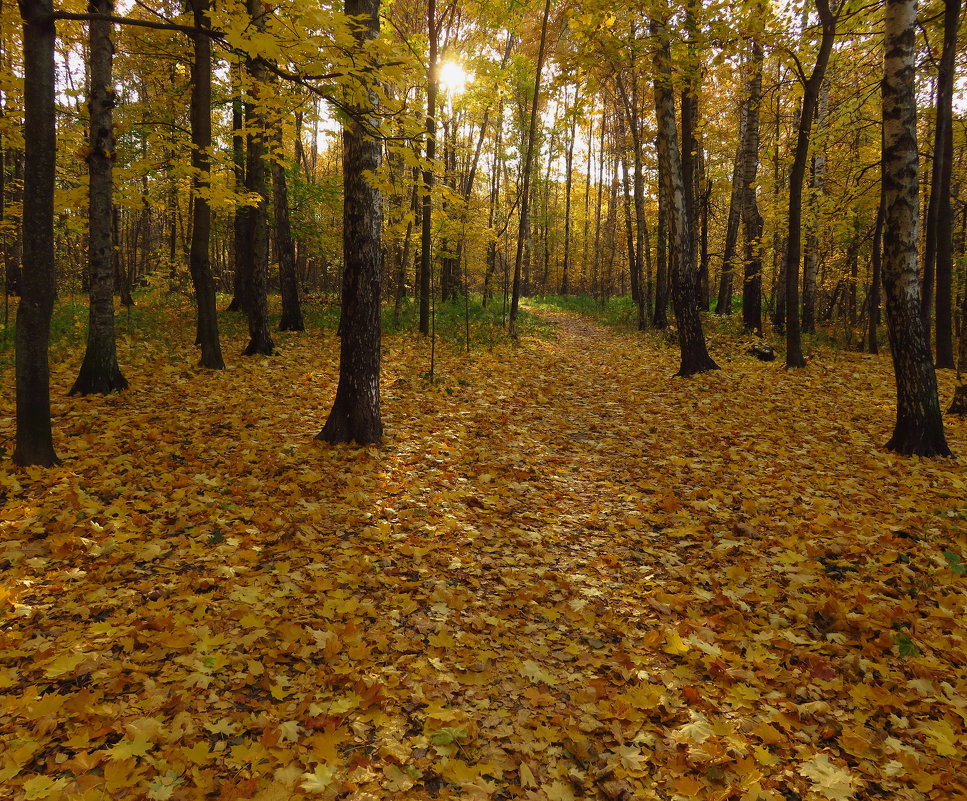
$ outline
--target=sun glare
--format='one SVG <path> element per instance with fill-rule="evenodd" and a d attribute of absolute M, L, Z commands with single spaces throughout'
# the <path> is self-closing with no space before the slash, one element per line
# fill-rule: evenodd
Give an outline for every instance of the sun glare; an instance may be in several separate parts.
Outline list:
<path fill-rule="evenodd" d="M 442 89 L 449 95 L 454 96 L 461 94 L 472 79 L 472 75 L 466 72 L 462 65 L 454 61 L 445 61 L 439 64 L 439 83 Z"/>

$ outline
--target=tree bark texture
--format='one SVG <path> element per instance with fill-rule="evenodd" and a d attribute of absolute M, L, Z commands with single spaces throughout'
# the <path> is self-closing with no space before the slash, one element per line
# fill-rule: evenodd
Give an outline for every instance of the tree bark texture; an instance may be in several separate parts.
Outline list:
<path fill-rule="evenodd" d="M 333 405 L 325 425 L 316 438 L 330 443 L 355 442 L 359 444 L 378 442 L 383 432 L 380 404 L 380 370 L 382 250 L 382 203 L 380 190 L 369 183 L 367 176 L 376 173 L 381 163 L 381 141 L 372 134 L 379 121 L 375 94 L 365 87 L 350 118 L 343 127 L 343 178 L 344 193 L 343 234 L 344 272 L 342 303 L 339 380 Z M 345 0 L 346 13 L 360 18 L 360 26 L 354 35 L 360 44 L 377 37 L 379 32 L 379 0 Z M 360 81 L 369 79 L 365 73 L 361 73 Z"/>
<path fill-rule="evenodd" d="M 818 271 L 819 271 L 819 231 L 821 207 L 821 197 L 824 192 L 826 159 L 824 142 L 820 141 L 813 154 L 809 197 L 808 203 L 811 213 L 807 223 L 807 232 L 803 271 L 801 332 L 815 333 Z M 820 87 L 815 120 L 816 135 L 821 135 L 825 127 L 828 114 L 830 85 L 828 80 L 824 80 Z"/>
<path fill-rule="evenodd" d="M 267 209 L 267 189 L 265 155 L 266 149 L 266 127 L 265 112 L 260 106 L 259 96 L 264 90 L 267 74 L 263 59 L 250 57 L 245 60 L 251 83 L 251 97 L 246 103 L 247 143 L 245 177 L 247 191 L 258 198 L 256 204 L 244 206 L 245 241 L 243 270 L 248 278 L 246 310 L 250 340 L 242 355 L 273 355 L 274 345 L 270 332 L 267 301 L 268 238 Z M 247 0 L 249 14 L 256 28 L 264 28 L 266 10 L 261 0 Z"/>
<path fill-rule="evenodd" d="M 112 78 L 113 46 L 111 38 L 111 22 L 92 20 L 89 24 L 89 152 L 87 158 L 89 175 L 88 234 L 88 258 L 90 286 L 88 331 L 86 351 L 78 376 L 69 394 L 107 394 L 125 389 L 128 384 L 119 367 L 116 350 L 113 291 L 114 287 L 113 196 L 112 177 L 115 148 L 112 126 L 112 111 L 115 101 Z M 113 2 L 109 0 L 94 0 L 88 9 L 93 13 L 107 15 L 113 13 Z"/>
<path fill-rule="evenodd" d="M 191 74 L 192 86 L 190 117 L 192 140 L 193 191 L 192 230 L 189 252 L 189 267 L 196 296 L 197 330 L 196 343 L 201 349 L 199 366 L 209 369 L 221 369 L 225 367 L 220 344 L 217 315 L 215 286 L 212 274 L 210 258 L 211 225 L 212 215 L 208 195 L 210 181 L 212 138 L 211 110 L 212 100 L 211 84 L 212 80 L 211 41 L 205 34 L 196 34 L 192 37 L 194 46 L 194 55 Z M 191 0 L 196 27 L 209 27 L 210 0 Z"/>
<path fill-rule="evenodd" d="M 878 335 L 878 329 L 880 321 L 881 292 L 882 280 L 882 254 L 884 214 L 882 191 L 875 221 L 871 249 L 871 282 L 868 301 L 868 325 L 867 330 L 868 350 L 869 354 L 879 354 Z"/>
<path fill-rule="evenodd" d="M 836 21 L 827 0 L 816 0 L 816 5 L 822 25 L 822 35 L 819 49 L 812 73 L 805 81 L 804 92 L 800 111 L 796 147 L 789 179 L 789 201 L 787 246 L 785 264 L 785 306 L 786 368 L 801 368 L 807 366 L 802 351 L 799 312 L 799 286 L 802 226 L 802 197 L 809 152 L 809 147 L 812 124 L 816 114 L 820 93 L 835 36 Z"/>
<path fill-rule="evenodd" d="M 743 157 L 746 147 L 745 139 L 746 135 L 749 102 L 747 88 L 745 101 L 740 105 L 739 138 L 733 169 L 729 208 L 727 220 L 722 264 L 715 310 L 716 315 L 730 315 L 733 286 L 733 276 L 737 252 L 738 235 L 744 194 L 742 182 L 744 178 Z"/>
<path fill-rule="evenodd" d="M 56 292 L 53 231 L 56 146 L 55 127 L 55 79 L 54 52 L 55 32 L 51 0 L 21 0 L 20 9 L 23 22 L 24 123 L 31 136 L 26 137 L 23 200 L 23 253 L 22 294 L 17 313 L 16 342 L 16 443 L 12 461 L 19 465 L 51 466 L 60 462 L 54 452 L 51 421 L 48 352 L 50 324 Z"/>
<path fill-rule="evenodd" d="M 758 208 L 756 185 L 759 162 L 759 127 L 762 90 L 762 73 L 763 51 L 759 42 L 752 41 L 752 62 L 753 74 L 749 84 L 748 111 L 743 137 L 744 141 L 741 214 L 743 219 L 745 241 L 742 301 L 744 329 L 748 332 L 762 333 L 762 246 L 763 220 Z"/>
<path fill-rule="evenodd" d="M 885 447 L 904 455 L 943 456 L 951 455 L 945 439 L 934 368 L 921 312 L 917 257 L 919 202 L 915 82 L 915 0 L 887 0 L 885 8 L 884 77 L 882 85 L 882 175 L 884 214 L 883 280 L 886 298 L 886 314 L 897 389 L 897 417 L 893 435 Z"/>
<path fill-rule="evenodd" d="M 538 122 L 541 78 L 546 49 L 547 30 L 550 11 L 550 0 L 545 0 L 535 77 L 522 177 L 521 206 L 508 327 L 511 336 L 516 336 L 518 311 L 521 292 L 521 274 L 526 242 L 529 236 L 530 180 Z M 525 280 L 525 288 L 529 289 L 529 280 Z"/>
<path fill-rule="evenodd" d="M 931 189 L 926 222 L 925 262 L 924 275 L 936 274 L 936 367 L 951 369 L 955 366 L 953 344 L 953 217 L 951 205 L 951 178 L 953 158 L 953 120 L 952 103 L 955 75 L 955 63 L 961 6 L 961 0 L 944 0 L 944 37 L 937 79 L 936 121 Z M 930 299 L 925 283 L 922 305 L 925 321 L 929 321 Z"/>
<path fill-rule="evenodd" d="M 246 271 L 251 264 L 244 256 L 247 248 L 245 207 L 237 205 L 233 219 L 233 262 L 234 266 L 233 287 L 233 297 L 227 311 L 245 311 L 250 293 L 250 277 Z M 235 188 L 238 193 L 243 193 L 246 187 L 245 178 L 245 137 L 243 131 L 244 107 L 241 98 L 235 97 L 232 101 L 232 154 Z M 239 81 L 233 80 L 233 89 L 239 90 Z"/>
<path fill-rule="evenodd" d="M 652 327 L 661 330 L 667 328 L 668 284 L 668 238 L 667 234 L 668 206 L 667 195 L 665 191 L 664 168 L 659 160 L 658 171 L 658 217 L 656 251 L 655 296 L 655 303 L 652 319 Z"/>
<path fill-rule="evenodd" d="M 427 67 L 427 91 L 426 104 L 425 153 L 426 167 L 423 172 L 421 227 L 421 250 L 419 276 L 419 332 L 425 336 L 430 335 L 430 312 L 432 284 L 432 196 L 435 177 L 433 167 L 436 143 L 436 104 L 438 89 L 437 59 L 438 35 L 435 0 L 428 0 L 428 19 L 429 59 Z"/>
<path fill-rule="evenodd" d="M 676 375 L 684 377 L 718 368 L 708 353 L 695 297 L 697 282 L 687 221 L 686 196 L 678 145 L 670 60 L 670 49 L 664 24 L 653 20 L 651 24 L 652 35 L 658 45 L 655 54 L 655 95 L 658 136 L 658 154 L 663 167 L 666 198 L 668 202 L 669 240 L 674 253 L 672 264 L 672 299 L 676 317 L 681 355 L 680 369 Z"/>
<path fill-rule="evenodd" d="M 282 137 L 281 120 L 275 126 L 276 141 L 279 151 L 271 160 L 271 167 L 277 255 L 279 266 L 282 308 L 279 331 L 304 331 L 305 327 L 301 310 L 294 244 L 291 231 L 287 183 L 285 166 L 281 160 Z"/>

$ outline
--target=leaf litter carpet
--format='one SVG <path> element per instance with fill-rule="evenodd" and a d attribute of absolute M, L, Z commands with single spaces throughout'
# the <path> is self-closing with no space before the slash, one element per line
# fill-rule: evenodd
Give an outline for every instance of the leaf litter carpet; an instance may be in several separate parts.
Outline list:
<path fill-rule="evenodd" d="M 965 799 L 967 489 L 962 463 L 899 458 L 882 451 L 892 417 L 889 358 L 827 353 L 794 374 L 749 358 L 737 339 L 710 343 L 723 371 L 675 380 L 676 352 L 655 339 L 620 336 L 572 315 L 544 314 L 553 325 L 547 338 L 465 354 L 445 352 L 436 385 L 425 383 L 426 342 L 389 337 L 384 358 L 385 443 L 378 448 L 330 447 L 314 441 L 333 393 L 336 343 L 329 335 L 283 335 L 281 356 L 233 360 L 221 375 L 193 371 L 187 346 L 159 358 L 147 347 L 127 343 L 120 354 L 132 389 L 110 398 L 65 399 L 79 356 L 53 366 L 59 468 L 0 473 L 4 507 L 0 521 L 0 799 L 551 799 L 702 799 L 760 801 Z M 965 424 L 947 420 L 954 452 L 967 457 Z M 13 438 L 8 416 L 0 437 Z"/>

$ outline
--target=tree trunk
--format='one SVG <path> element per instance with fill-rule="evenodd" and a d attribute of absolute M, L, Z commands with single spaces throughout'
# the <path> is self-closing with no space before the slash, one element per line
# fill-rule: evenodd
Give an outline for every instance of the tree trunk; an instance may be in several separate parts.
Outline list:
<path fill-rule="evenodd" d="M 670 243 L 675 252 L 672 261 L 672 298 L 676 317 L 681 355 L 680 369 L 676 375 L 684 377 L 718 368 L 708 353 L 695 298 L 697 284 L 686 214 L 686 190 L 683 179 L 675 121 L 674 95 L 671 84 L 670 49 L 664 24 L 653 19 L 651 25 L 652 35 L 658 44 L 655 54 L 655 94 L 659 158 L 664 169 L 665 191 L 669 206 Z"/>
<path fill-rule="evenodd" d="M 739 132 L 739 142 L 737 147 L 733 169 L 729 209 L 727 220 L 722 265 L 715 311 L 716 315 L 730 315 L 733 289 L 733 276 L 737 251 L 738 235 L 742 209 L 742 202 L 745 196 L 743 183 L 744 173 L 743 156 L 746 150 L 746 134 L 749 109 L 749 95 L 747 86 L 745 99 L 740 107 Z"/>
<path fill-rule="evenodd" d="M 270 333 L 267 302 L 268 232 L 267 221 L 267 194 L 265 161 L 266 141 L 266 125 L 264 108 L 259 107 L 267 76 L 265 65 L 261 58 L 247 57 L 246 68 L 250 76 L 252 97 L 246 104 L 245 112 L 247 132 L 245 177 L 247 191 L 257 197 L 256 204 L 244 206 L 245 241 L 243 270 L 248 276 L 246 291 L 248 296 L 245 310 L 248 320 L 249 342 L 242 355 L 273 355 L 274 343 Z M 256 28 L 264 30 L 266 10 L 261 0 L 247 0 L 249 14 Z"/>
<path fill-rule="evenodd" d="M 941 368 L 954 368 L 953 335 L 953 216 L 951 206 L 951 179 L 953 156 L 953 124 L 952 101 L 955 76 L 955 61 L 961 4 L 961 0 L 945 0 L 943 48 L 938 69 L 934 155 L 930 196 L 926 225 L 925 260 L 924 276 L 936 272 L 936 367 Z M 922 303 L 925 321 L 929 321 L 930 302 L 925 288 Z"/>
<path fill-rule="evenodd" d="M 652 326 L 659 330 L 667 328 L 668 283 L 668 239 L 667 234 L 668 202 L 665 190 L 664 169 L 659 160 L 658 169 L 658 216 L 655 291 L 655 304 L 652 321 Z"/>
<path fill-rule="evenodd" d="M 886 447 L 903 455 L 950 456 L 944 433 L 935 373 L 921 313 L 919 280 L 917 272 L 918 198 L 918 160 L 916 130 L 915 46 L 916 0 L 887 0 L 885 11 L 884 78 L 882 83 L 883 131 L 882 180 L 885 206 L 883 275 L 886 298 L 886 310 L 897 389 L 897 417 L 894 432 Z"/>
<path fill-rule="evenodd" d="M 51 0 L 20 0 L 20 10 L 23 21 L 24 125 L 30 135 L 26 137 L 23 202 L 23 260 L 31 266 L 22 274 L 22 294 L 17 313 L 16 343 L 16 443 L 12 461 L 19 465 L 51 466 L 59 462 L 53 447 L 50 406 L 48 351 L 50 324 L 56 292 L 54 252 L 53 211 L 56 156 L 55 118 L 55 78 L 54 55 L 55 32 Z"/>
<path fill-rule="evenodd" d="M 957 384 L 953 400 L 948 413 L 960 416 L 967 416 L 967 289 L 966 287 L 962 297 L 960 313 L 960 327 L 957 375 Z"/>
<path fill-rule="evenodd" d="M 867 334 L 868 340 L 868 352 L 875 355 L 879 352 L 877 335 L 880 319 L 881 291 L 882 279 L 882 254 L 884 210 L 882 191 L 874 227 L 871 250 L 871 260 L 872 268 L 871 281 L 867 306 L 869 313 Z"/>
<path fill-rule="evenodd" d="M 381 239 L 382 209 L 380 190 L 371 184 L 369 177 L 377 172 L 381 163 L 381 143 L 372 133 L 379 120 L 375 92 L 367 87 L 362 104 L 355 107 L 343 130 L 343 177 L 344 193 L 343 234 L 344 272 L 340 353 L 340 375 L 335 398 L 328 418 L 317 438 L 330 443 L 355 442 L 361 445 L 380 441 L 383 431 L 380 406 L 380 370 L 382 247 Z M 361 45 L 379 35 L 379 0 L 345 0 L 346 14 L 359 17 L 362 26 L 355 31 L 356 41 Z M 360 72 L 360 80 L 370 80 L 365 72 Z"/>
<path fill-rule="evenodd" d="M 279 331 L 304 331 L 305 327 L 301 310 L 294 246 L 291 230 L 288 200 L 288 191 L 285 166 L 278 156 L 272 158 L 271 163 L 277 255 L 279 265 L 282 308 Z M 277 146 L 281 154 L 283 143 L 281 120 L 277 123 L 275 133 Z"/>
<path fill-rule="evenodd" d="M 597 301 L 602 295 L 600 260 L 601 251 L 600 247 L 601 241 L 601 224 L 603 201 L 603 181 L 605 158 L 605 112 L 601 118 L 598 158 L 597 200 L 595 214 L 595 224 L 594 245 L 591 284 L 592 282 L 592 295 Z"/>
<path fill-rule="evenodd" d="M 79 374 L 69 394 L 107 394 L 125 389 L 128 383 L 122 374 L 117 360 L 113 298 L 114 266 L 112 169 L 115 156 L 115 147 L 112 126 L 112 110 L 116 100 L 113 89 L 111 23 L 93 19 L 89 24 L 89 72 L 90 85 L 89 108 L 89 152 L 87 159 L 89 174 L 89 218 L 88 255 L 90 282 L 87 348 Z M 113 0 L 93 0 L 90 6 L 92 13 L 107 15 L 113 13 Z"/>
<path fill-rule="evenodd" d="M 250 297 L 250 276 L 247 271 L 251 263 L 245 256 L 248 246 L 247 233 L 246 207 L 237 205 L 233 217 L 233 255 L 234 259 L 233 296 L 227 311 L 245 311 Z M 241 98 L 235 96 L 232 100 L 232 151 L 233 169 L 236 192 L 240 194 L 246 190 L 245 167 L 246 162 L 245 141 L 243 130 L 243 104 Z M 238 89 L 239 83 L 236 79 L 233 88 Z"/>
<path fill-rule="evenodd" d="M 421 213 L 421 252 L 419 276 L 419 332 L 425 336 L 430 334 L 430 308 L 432 281 L 432 196 L 434 181 L 433 161 L 435 157 L 436 133 L 436 102 L 438 90 L 437 58 L 438 32 L 435 0 L 428 0 L 428 21 L 429 59 L 427 67 L 427 103 L 425 137 L 426 141 L 425 152 L 426 167 L 423 172 L 423 191 Z"/>
<path fill-rule="evenodd" d="M 744 268 L 742 300 L 744 329 L 748 332 L 762 334 L 762 248 L 761 244 L 763 221 L 757 205 L 756 184 L 759 160 L 759 126 L 762 85 L 762 71 L 763 53 L 761 45 L 756 41 L 752 42 L 752 62 L 753 74 L 749 84 L 748 107 L 744 137 L 742 192 L 743 197 L 741 205 L 745 237 Z"/>
<path fill-rule="evenodd" d="M 572 250 L 571 243 L 571 212 L 573 177 L 573 159 L 576 136 L 578 95 L 576 90 L 573 107 L 571 111 L 571 122 L 566 154 L 564 244 L 561 285 L 560 290 L 563 296 L 569 295 L 571 291 L 570 277 L 571 255 Z"/>
<path fill-rule="evenodd" d="M 521 274 L 525 243 L 529 228 L 529 207 L 530 181 L 539 112 L 540 89 L 543 66 L 545 56 L 548 21 L 550 12 L 550 0 L 545 0 L 535 75 L 535 79 L 523 168 L 520 218 L 513 281 L 512 294 L 508 325 L 511 336 L 516 337 L 518 310 L 521 291 Z"/>
<path fill-rule="evenodd" d="M 836 20 L 829 6 L 829 0 L 816 0 L 816 5 L 822 25 L 822 35 L 819 52 L 811 75 L 805 81 L 794 160 L 789 179 L 789 202 L 787 246 L 785 264 L 785 296 L 786 368 L 804 368 L 806 364 L 802 351 L 799 312 L 799 266 L 801 255 L 802 213 L 802 195 L 808 158 L 810 135 L 817 108 L 821 86 L 824 78 L 835 35 Z"/>
<path fill-rule="evenodd" d="M 821 197 L 824 192 L 826 156 L 822 142 L 816 149 L 812 159 L 811 191 L 808 201 L 811 213 L 808 221 L 803 273 L 801 332 L 815 333 L 818 271 L 819 265 L 819 231 L 821 207 Z M 818 134 L 825 127 L 828 110 L 830 85 L 828 80 L 824 80 L 821 84 L 815 120 L 815 126 Z"/>
<path fill-rule="evenodd" d="M 210 369 L 224 369 L 218 328 L 215 287 L 210 263 L 211 211 L 208 195 L 210 189 L 212 136 L 211 114 L 212 98 L 211 86 L 212 76 L 210 39 L 204 33 L 192 36 L 194 45 L 194 57 L 192 65 L 192 89 L 190 115 L 192 138 L 192 155 L 194 203 L 191 240 L 189 252 L 189 266 L 195 292 L 197 311 L 197 329 L 196 344 L 201 347 L 200 366 Z M 209 27 L 210 0 L 192 0 L 195 26 Z"/>

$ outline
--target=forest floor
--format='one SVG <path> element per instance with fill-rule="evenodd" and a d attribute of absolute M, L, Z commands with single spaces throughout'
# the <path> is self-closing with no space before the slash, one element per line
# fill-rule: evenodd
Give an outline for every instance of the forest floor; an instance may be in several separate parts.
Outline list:
<path fill-rule="evenodd" d="M 544 311 L 545 334 L 465 354 L 441 346 L 436 384 L 424 380 L 429 346 L 413 336 L 387 336 L 384 363 L 385 442 L 379 447 L 330 447 L 315 441 L 333 396 L 337 347 L 332 333 L 280 334 L 280 356 L 242 359 L 240 334 L 227 338 L 228 371 L 198 372 L 189 344 L 123 343 L 120 358 L 132 388 L 116 397 L 66 398 L 80 355 L 67 351 L 53 366 L 55 435 L 62 466 L 49 470 L 0 470 L 0 799 L 491 799 L 943 800 L 967 798 L 963 763 L 967 734 L 967 424 L 948 418 L 948 440 L 961 461 L 900 458 L 883 450 L 894 415 L 890 358 L 817 350 L 807 370 L 789 372 L 746 355 L 742 339 L 717 336 L 709 344 L 723 370 L 685 380 L 673 378 L 678 354 L 659 337 L 618 334 L 574 315 Z M 12 441 L 12 391 L 0 400 L 0 443 Z M 943 403 L 949 404 L 954 377 L 943 374 Z"/>

